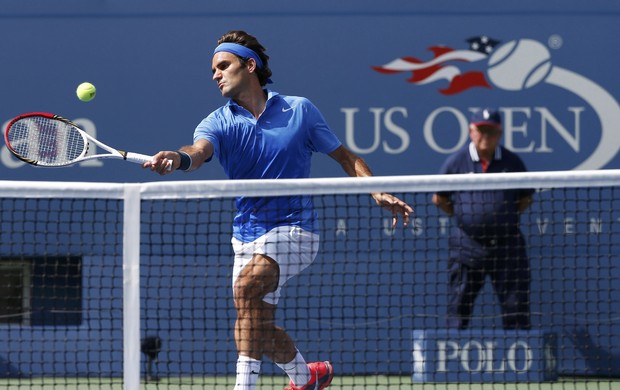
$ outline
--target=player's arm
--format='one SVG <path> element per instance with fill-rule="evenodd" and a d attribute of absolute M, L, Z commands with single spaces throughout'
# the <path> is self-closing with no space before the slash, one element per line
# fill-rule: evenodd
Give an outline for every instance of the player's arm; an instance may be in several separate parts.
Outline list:
<path fill-rule="evenodd" d="M 342 145 L 328 155 L 337 161 L 348 175 L 352 177 L 361 177 L 372 176 L 372 172 L 363 159 L 358 156 L 345 147 Z"/>
<path fill-rule="evenodd" d="M 207 160 L 212 157 L 214 149 L 212 143 L 204 139 L 199 139 L 192 145 L 185 146 L 176 151 L 161 151 L 154 156 L 152 161 L 144 164 L 144 168 L 149 168 L 161 175 L 165 175 L 183 167 L 185 171 L 189 171 L 197 169 Z M 172 161 L 172 169 L 168 168 L 168 160 Z"/>
<path fill-rule="evenodd" d="M 446 195 L 435 193 L 432 198 L 432 202 L 439 208 L 443 211 L 450 216 L 452 216 L 454 211 L 452 202 L 450 197 Z"/>
<path fill-rule="evenodd" d="M 352 177 L 363 177 L 372 176 L 372 172 L 364 160 L 342 145 L 328 155 L 338 162 L 346 173 Z M 393 228 L 396 224 L 400 213 L 405 227 L 409 222 L 409 216 L 413 213 L 413 209 L 403 201 L 390 194 L 381 192 L 371 194 L 378 205 L 391 212 L 393 216 Z"/>
<path fill-rule="evenodd" d="M 518 209 L 519 213 L 521 213 L 525 211 L 531 205 L 533 201 L 533 197 L 530 195 L 526 196 L 525 196 L 519 199 Z"/>

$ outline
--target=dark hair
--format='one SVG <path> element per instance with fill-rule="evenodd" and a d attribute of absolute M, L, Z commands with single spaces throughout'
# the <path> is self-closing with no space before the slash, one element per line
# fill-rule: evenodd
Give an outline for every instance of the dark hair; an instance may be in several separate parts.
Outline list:
<path fill-rule="evenodd" d="M 261 86 L 265 86 L 267 84 L 267 80 L 272 76 L 272 72 L 269 67 L 268 61 L 270 57 L 265 52 L 266 48 L 258 42 L 257 38 L 241 30 L 233 30 L 225 34 L 218 40 L 217 44 L 225 43 L 234 43 L 242 45 L 256 52 L 263 64 L 262 68 L 257 67 L 256 72 Z M 244 66 L 247 62 L 247 58 L 239 57 Z"/>

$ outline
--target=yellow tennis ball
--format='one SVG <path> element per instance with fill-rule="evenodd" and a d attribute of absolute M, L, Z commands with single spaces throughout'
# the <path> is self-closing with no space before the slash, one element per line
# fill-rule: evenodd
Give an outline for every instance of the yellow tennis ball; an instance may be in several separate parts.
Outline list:
<path fill-rule="evenodd" d="M 80 84 L 77 88 L 76 93 L 78 97 L 81 101 L 87 102 L 90 101 L 95 98 L 96 93 L 96 89 L 94 85 L 88 82 L 85 82 Z"/>

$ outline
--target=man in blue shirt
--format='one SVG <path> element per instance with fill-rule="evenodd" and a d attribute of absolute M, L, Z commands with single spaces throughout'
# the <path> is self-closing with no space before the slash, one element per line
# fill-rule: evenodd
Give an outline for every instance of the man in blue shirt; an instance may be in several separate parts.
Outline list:
<path fill-rule="evenodd" d="M 469 326 L 475 300 L 489 275 L 501 305 L 504 329 L 530 329 L 529 293 L 531 276 L 525 241 L 520 228 L 520 214 L 531 205 L 533 190 L 527 189 L 514 190 L 497 190 L 442 192 L 433 195 L 433 203 L 453 218 L 449 240 L 449 293 L 447 313 L 447 324 L 449 328 L 464 329 Z M 471 142 L 448 158 L 440 170 L 441 174 L 520 172 L 527 170 L 519 157 L 499 144 L 502 132 L 500 112 L 489 108 L 473 113 L 469 131 Z"/>
<path fill-rule="evenodd" d="M 309 178 L 312 152 L 326 153 L 339 163 L 349 176 L 372 176 L 371 171 L 363 160 L 347 149 L 331 131 L 318 109 L 307 98 L 286 96 L 264 88 L 270 81 L 271 74 L 265 49 L 254 37 L 242 31 L 231 31 L 220 38 L 212 59 L 213 78 L 224 97 L 230 98 L 227 104 L 213 112 L 198 125 L 194 134 L 194 143 L 177 151 L 164 151 L 157 153 L 152 161 L 143 165 L 163 175 L 175 170 L 195 170 L 215 155 L 230 179 Z M 310 196 L 240 197 L 236 201 L 238 210 L 234 219 L 232 241 L 235 257 L 232 284 L 237 317 L 234 334 L 238 352 L 236 390 L 254 389 L 264 354 L 286 372 L 291 379 L 290 389 L 323 389 L 329 385 L 334 374 L 330 361 L 307 363 L 285 330 L 275 325 L 275 310 L 282 285 L 311 264 L 318 251 L 317 216 Z M 392 213 L 394 226 L 400 214 L 406 226 L 413 209 L 403 201 L 387 193 L 372 193 L 375 202 Z"/>

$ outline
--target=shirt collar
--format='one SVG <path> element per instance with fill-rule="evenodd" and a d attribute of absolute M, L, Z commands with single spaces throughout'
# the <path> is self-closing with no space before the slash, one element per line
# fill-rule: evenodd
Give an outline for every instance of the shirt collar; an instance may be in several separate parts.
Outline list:
<path fill-rule="evenodd" d="M 262 90 L 267 93 L 267 98 L 266 107 L 270 106 L 272 103 L 273 99 L 278 97 L 280 93 L 267 89 Z M 237 104 L 233 99 L 229 99 L 226 105 L 227 106 L 233 111 L 242 108 L 242 107 Z"/>
<path fill-rule="evenodd" d="M 471 160 L 475 162 L 479 162 L 480 158 L 475 146 L 473 142 L 469 142 L 469 152 Z M 494 156 L 494 160 L 501 160 L 501 148 L 499 144 L 498 144 L 495 151 Z"/>

